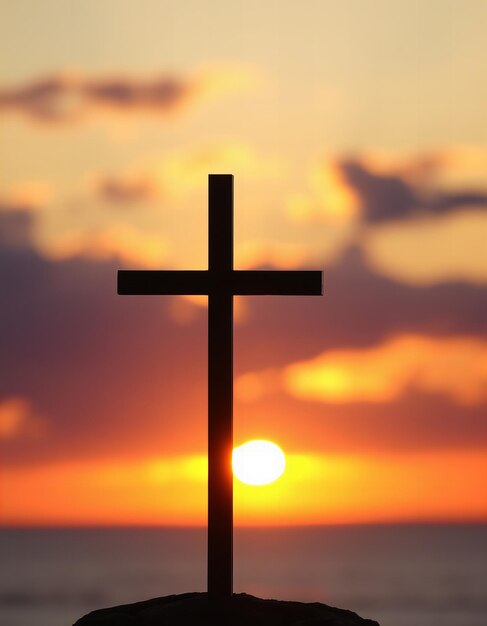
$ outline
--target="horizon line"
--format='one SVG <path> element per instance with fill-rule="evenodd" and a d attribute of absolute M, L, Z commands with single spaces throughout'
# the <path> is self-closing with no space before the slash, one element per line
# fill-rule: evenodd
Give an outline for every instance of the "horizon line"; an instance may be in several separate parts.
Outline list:
<path fill-rule="evenodd" d="M 392 526 L 481 526 L 487 525 L 487 518 L 477 519 L 439 520 L 432 519 L 428 520 L 367 521 L 357 522 L 339 522 L 263 525 L 252 524 L 235 526 L 235 530 L 285 530 L 318 528 Z M 23 530 L 141 530 L 196 530 L 207 531 L 207 525 L 171 524 L 135 524 L 111 523 L 75 524 L 54 524 L 0 524 L 0 531 Z"/>

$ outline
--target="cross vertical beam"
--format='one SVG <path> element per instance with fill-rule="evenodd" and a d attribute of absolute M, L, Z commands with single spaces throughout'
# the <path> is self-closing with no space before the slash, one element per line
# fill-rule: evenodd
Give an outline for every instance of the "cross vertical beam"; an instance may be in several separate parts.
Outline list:
<path fill-rule="evenodd" d="M 233 445 L 233 293 L 220 287 L 229 283 L 233 269 L 233 175 L 209 175 L 209 259 L 208 266 L 212 279 L 209 289 L 208 306 L 208 592 L 211 597 L 229 597 L 232 593 L 233 563 L 233 478 L 231 464 L 231 457 Z"/>
<path fill-rule="evenodd" d="M 231 597 L 232 590 L 233 477 L 231 468 L 233 407 L 233 296 L 238 295 L 322 295 L 322 271 L 305 271 L 233 270 L 233 175 L 209 175 L 209 266 L 207 271 L 119 270 L 117 292 L 122 295 L 208 295 L 208 329 L 209 333 L 208 360 L 208 591 L 211 598 Z"/>

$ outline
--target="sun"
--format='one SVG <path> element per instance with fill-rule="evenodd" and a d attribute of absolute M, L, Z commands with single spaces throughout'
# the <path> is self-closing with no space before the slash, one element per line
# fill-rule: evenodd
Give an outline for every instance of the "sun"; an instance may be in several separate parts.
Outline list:
<path fill-rule="evenodd" d="M 251 440 L 233 449 L 232 460 L 233 472 L 237 479 L 243 483 L 256 486 L 269 484 L 275 481 L 283 474 L 286 464 L 285 456 L 281 448 L 274 443 L 264 440 Z"/>

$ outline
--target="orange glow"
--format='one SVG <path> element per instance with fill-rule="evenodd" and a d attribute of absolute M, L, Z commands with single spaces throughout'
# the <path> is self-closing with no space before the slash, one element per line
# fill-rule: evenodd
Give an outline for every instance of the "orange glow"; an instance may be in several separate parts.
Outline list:
<path fill-rule="evenodd" d="M 309 259 L 309 252 L 306 246 L 299 244 L 276 244 L 271 241 L 254 240 L 242 245 L 237 249 L 235 254 L 236 260 L 235 265 L 239 268 L 250 268 L 266 267 L 270 266 L 274 268 L 285 269 L 293 269 L 304 266 Z"/>
<path fill-rule="evenodd" d="M 336 162 L 331 159 L 327 159 L 312 167 L 309 175 L 311 191 L 311 195 L 295 195 L 289 199 L 289 214 L 292 219 L 299 222 L 341 221 L 345 222 L 352 221 L 358 216 L 360 208 L 360 199 L 354 191 L 345 181 Z"/>
<path fill-rule="evenodd" d="M 237 525 L 280 525 L 420 521 L 487 520 L 487 501 L 479 496 L 483 487 L 482 481 L 487 471 L 487 460 L 483 450 L 468 452 L 445 452 L 377 457 L 354 455 L 323 456 L 291 453 L 287 455 L 287 470 L 278 481 L 257 488 L 235 481 L 235 517 Z M 3 504 L 0 519 L 1 525 L 206 525 L 206 456 L 175 457 L 128 463 L 74 463 L 4 470 L 0 491 Z"/>

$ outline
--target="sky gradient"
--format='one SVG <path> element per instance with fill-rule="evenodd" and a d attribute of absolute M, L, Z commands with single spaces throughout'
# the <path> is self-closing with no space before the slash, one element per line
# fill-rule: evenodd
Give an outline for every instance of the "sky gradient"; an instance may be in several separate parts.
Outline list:
<path fill-rule="evenodd" d="M 23 0 L 2 5 L 0 25 L 0 278 L 3 296 L 0 311 L 0 459 L 2 464 L 0 525 L 205 524 L 206 515 L 206 303 L 204 298 L 116 297 L 117 268 L 205 269 L 207 256 L 207 174 L 235 174 L 235 268 L 323 269 L 325 278 L 324 298 L 236 298 L 235 333 L 235 445 L 256 437 L 274 440 L 288 455 L 288 469 L 279 481 L 264 488 L 236 484 L 236 523 L 270 525 L 367 522 L 487 520 L 484 480 L 487 470 L 487 128 L 487 84 L 484 78 L 486 3 L 471 1 L 417 1 L 203 2 L 114 1 L 73 3 L 51 0 L 36 4 Z"/>

